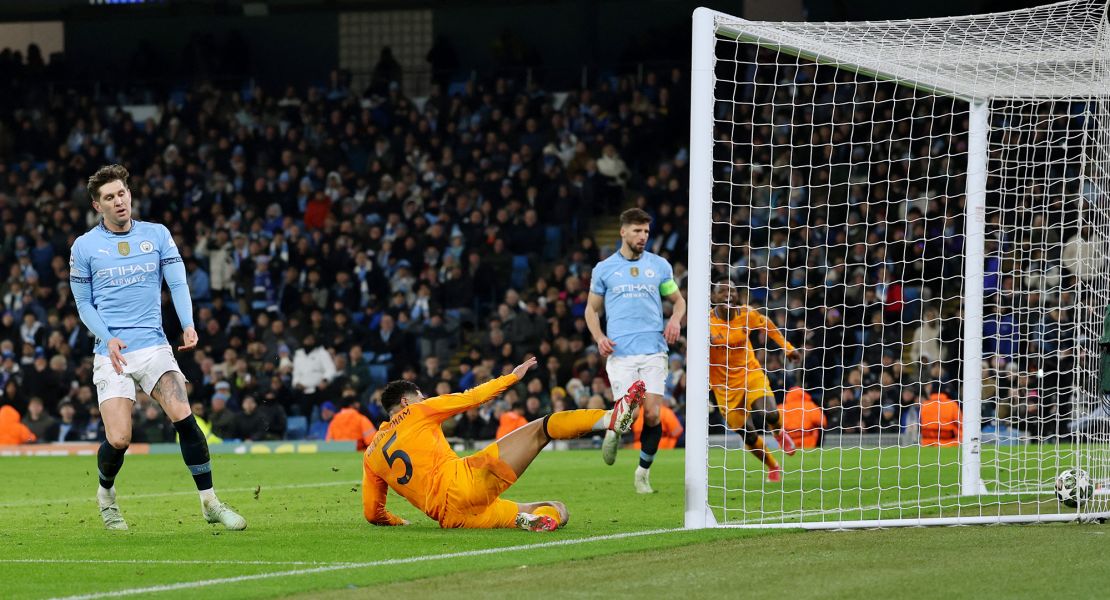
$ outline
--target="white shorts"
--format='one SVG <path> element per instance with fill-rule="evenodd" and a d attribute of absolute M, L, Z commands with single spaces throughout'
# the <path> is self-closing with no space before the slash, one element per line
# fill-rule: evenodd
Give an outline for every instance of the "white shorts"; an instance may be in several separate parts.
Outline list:
<path fill-rule="evenodd" d="M 109 357 L 97 354 L 94 358 L 93 382 L 96 386 L 99 404 L 111 398 L 123 397 L 135 401 L 136 397 L 136 383 L 145 392 L 149 394 L 163 374 L 170 371 L 181 372 L 170 345 L 160 345 L 122 354 L 127 363 L 123 368 L 123 374 L 117 374 L 113 368 Z"/>
<path fill-rule="evenodd" d="M 668 362 L 666 352 L 646 355 L 610 356 L 607 360 L 606 369 L 614 395 L 614 400 L 618 400 L 624 396 L 631 384 L 637 380 L 643 380 L 648 394 L 664 395 L 665 383 L 668 372 Z"/>

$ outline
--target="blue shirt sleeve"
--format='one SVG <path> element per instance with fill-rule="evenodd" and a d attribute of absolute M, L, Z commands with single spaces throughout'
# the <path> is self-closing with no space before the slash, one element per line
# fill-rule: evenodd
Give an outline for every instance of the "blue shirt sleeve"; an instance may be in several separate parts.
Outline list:
<path fill-rule="evenodd" d="M 660 266 L 661 282 L 665 282 L 673 279 L 673 268 L 671 264 L 665 259 L 659 257 L 658 261 Z"/>
<path fill-rule="evenodd" d="M 163 271 L 163 277 L 169 288 L 173 304 L 182 328 L 194 326 L 193 319 L 192 302 L 188 287 L 186 271 L 179 251 L 168 229 L 164 225 L 159 225 L 162 235 L 160 247 L 161 267 Z"/>
<path fill-rule="evenodd" d="M 80 250 L 79 242 L 75 242 L 71 249 L 70 264 L 70 283 L 71 291 L 78 309 L 79 316 L 84 324 L 100 340 L 106 341 L 112 338 L 107 325 L 92 302 L 92 275 L 88 257 Z"/>
<path fill-rule="evenodd" d="M 605 270 L 602 266 L 602 263 L 598 263 L 595 267 L 592 272 L 590 288 L 590 292 L 604 297 L 606 293 L 605 276 Z"/>

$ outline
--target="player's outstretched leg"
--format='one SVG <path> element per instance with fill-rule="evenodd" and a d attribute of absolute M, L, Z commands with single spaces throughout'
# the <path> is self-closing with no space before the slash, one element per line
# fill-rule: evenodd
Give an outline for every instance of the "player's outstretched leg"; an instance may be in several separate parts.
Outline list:
<path fill-rule="evenodd" d="M 765 445 L 759 434 L 755 421 L 763 422 L 762 415 L 758 418 L 753 418 L 758 400 L 751 402 L 753 409 L 749 411 L 745 400 L 741 397 L 731 403 L 727 409 L 723 410 L 726 426 L 731 430 L 743 436 L 745 443 L 745 448 L 763 463 L 767 469 L 769 481 L 774 482 L 782 481 L 782 469 L 771 453 L 766 450 Z"/>
<path fill-rule="evenodd" d="M 615 428 L 610 428 L 605 435 L 602 446 L 602 457 L 604 462 L 609 465 L 614 464 L 622 433 L 618 434 Z M 633 383 L 626 392 L 624 397 L 617 403 L 618 407 L 623 401 L 632 397 L 637 397 L 637 405 L 646 404 L 645 400 L 650 399 L 651 395 L 646 394 L 646 386 L 641 380 Z M 635 417 L 631 414 L 630 419 L 630 426 Z M 641 434 L 641 445 L 643 445 L 643 431 Z M 645 412 L 645 417 L 649 416 Z"/>
<path fill-rule="evenodd" d="M 500 459 L 507 463 L 519 477 L 551 439 L 573 439 L 594 431 L 611 431 L 623 436 L 630 429 L 635 419 L 635 410 L 643 403 L 644 391 L 644 382 L 637 381 L 631 386 L 628 394 L 610 410 L 584 409 L 556 412 L 516 430 L 496 441 Z"/>
<path fill-rule="evenodd" d="M 782 478 L 782 471 L 781 467 L 771 453 L 767 451 L 762 438 L 757 432 L 752 429 L 746 429 L 743 434 L 745 439 L 745 447 L 749 451 L 765 465 L 767 470 L 767 479 L 771 482 L 780 482 Z"/>
<path fill-rule="evenodd" d="M 106 440 L 101 445 L 97 454 L 98 474 L 99 484 L 97 494 L 98 508 L 106 529 L 111 530 L 127 530 L 128 526 L 121 513 L 116 500 L 115 479 L 122 467 L 131 436 L 131 414 L 132 402 L 129 398 L 115 397 L 104 401 L 100 406 L 103 421 L 105 425 Z"/>
<path fill-rule="evenodd" d="M 521 476 L 541 450 L 553 439 L 573 439 L 594 431 L 612 431 L 620 435 L 626 434 L 634 422 L 635 410 L 643 402 L 644 384 L 639 381 L 632 385 L 628 394 L 611 410 L 589 409 L 557 412 L 518 429 L 495 442 L 499 459 L 508 465 L 517 477 Z M 532 531 L 550 531 L 566 523 L 570 515 L 562 503 L 547 500 L 547 502 L 525 503 L 518 505 L 517 527 Z"/>
<path fill-rule="evenodd" d="M 756 401 L 752 407 L 751 416 L 756 429 L 770 432 L 786 455 L 791 456 L 795 454 L 796 448 L 792 438 L 783 431 L 781 424 L 781 417 L 773 397 L 765 396 Z"/>
<path fill-rule="evenodd" d="M 208 523 L 220 523 L 230 530 L 243 530 L 247 526 L 245 519 L 217 498 L 213 486 L 210 456 L 206 439 L 194 417 L 187 399 L 184 377 L 178 372 L 170 371 L 162 375 L 150 394 L 161 404 L 166 413 L 171 419 L 179 437 L 182 457 L 193 478 L 200 496 L 203 516 Z"/>

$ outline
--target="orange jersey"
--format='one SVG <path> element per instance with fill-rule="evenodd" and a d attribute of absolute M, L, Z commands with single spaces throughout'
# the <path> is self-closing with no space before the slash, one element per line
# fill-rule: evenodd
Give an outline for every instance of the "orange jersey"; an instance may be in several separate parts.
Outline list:
<path fill-rule="evenodd" d="M 515 430 L 528 424 L 528 420 L 523 416 L 511 411 L 507 411 L 500 416 L 498 429 L 495 434 L 495 439 L 500 439 Z"/>
<path fill-rule="evenodd" d="M 674 449 L 685 430 L 673 409 L 663 404 L 660 408 L 660 423 L 663 430 L 658 449 Z M 644 419 L 643 410 L 639 411 L 633 424 L 634 442 L 630 447 L 639 449 L 641 446 L 640 440 L 642 432 Z"/>
<path fill-rule="evenodd" d="M 447 512 L 447 495 L 455 470 L 455 463 L 461 460 L 448 443 L 441 429 L 442 422 L 492 399 L 519 381 L 515 375 L 510 374 L 490 381 L 464 392 L 444 395 L 411 404 L 399 412 L 377 432 L 364 454 L 363 502 L 365 519 L 376 524 L 399 524 L 402 520 L 385 509 L 387 486 L 430 517 L 442 523 Z"/>
<path fill-rule="evenodd" d="M 788 352 L 793 351 L 794 347 L 788 342 L 771 320 L 752 307 L 741 306 L 731 320 L 727 321 L 717 316 L 716 311 L 711 311 L 710 320 L 710 383 L 715 392 L 722 394 L 727 390 L 746 390 L 749 372 L 762 371 L 762 367 L 757 358 L 749 339 L 752 331 L 765 330 L 768 336 Z"/>
<path fill-rule="evenodd" d="M 0 445 L 13 445 L 29 443 L 36 441 L 36 436 L 21 421 L 19 412 L 13 407 L 9 405 L 0 406 Z"/>
<path fill-rule="evenodd" d="M 799 387 L 794 387 L 786 392 L 783 404 L 779 406 L 783 431 L 791 437 L 797 447 L 802 448 L 814 448 L 818 446 L 822 432 L 827 426 L 827 419 L 822 410 L 812 399 L 811 395 Z"/>
<path fill-rule="evenodd" d="M 962 421 L 961 412 L 958 402 L 949 399 L 947 395 L 942 393 L 934 393 L 926 400 L 921 403 L 919 415 L 921 444 L 928 446 L 950 446 L 959 445 L 962 433 Z"/>
<path fill-rule="evenodd" d="M 325 439 L 327 441 L 356 441 L 358 450 L 364 450 L 377 431 L 368 417 L 361 414 L 358 410 L 351 408 L 344 408 L 334 416 L 328 428 Z"/>

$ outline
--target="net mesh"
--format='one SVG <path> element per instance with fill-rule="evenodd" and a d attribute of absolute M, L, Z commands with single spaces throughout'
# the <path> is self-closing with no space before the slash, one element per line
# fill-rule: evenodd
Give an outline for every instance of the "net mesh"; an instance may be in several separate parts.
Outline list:
<path fill-rule="evenodd" d="M 1099 485 L 1110 484 L 1109 429 L 1098 394 L 1099 340 L 1110 295 L 1110 201 L 1108 173 L 1110 79 L 1106 78 L 1105 2 L 1080 1 L 1005 14 L 938 20 L 831 24 L 755 23 L 718 16 L 715 55 L 711 291 L 728 279 L 740 290 L 730 301 L 713 294 L 710 307 L 723 321 L 711 332 L 711 372 L 735 374 L 726 383 L 712 375 L 708 503 L 720 524 L 760 524 L 1075 514 L 1052 496 L 1056 475 L 1066 468 L 1083 467 Z M 764 388 L 775 397 L 784 426 L 804 448 L 791 458 L 772 450 L 783 466 L 783 482 L 768 481 L 766 466 L 744 447 L 758 432 L 772 449 L 769 425 L 759 426 Z M 967 383 L 981 395 L 980 493 L 969 495 L 961 445 Z M 981 166 L 969 152 L 973 106 L 981 104 L 987 111 L 985 211 L 969 217 L 968 172 Z M 969 315 L 964 274 L 969 256 L 983 267 L 981 368 L 968 364 L 964 346 Z M 741 300 L 768 319 L 803 355 L 791 362 L 760 320 L 728 320 Z M 983 220 L 983 247 L 968 248 L 968 218 Z M 1101 493 L 1081 510 L 1094 514 L 1107 509 Z"/>

